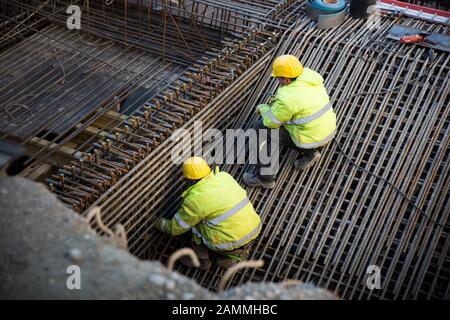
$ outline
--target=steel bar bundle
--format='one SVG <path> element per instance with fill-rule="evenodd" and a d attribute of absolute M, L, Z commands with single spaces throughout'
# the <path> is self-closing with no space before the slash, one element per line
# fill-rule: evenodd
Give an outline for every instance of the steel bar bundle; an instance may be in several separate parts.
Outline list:
<path fill-rule="evenodd" d="M 281 14 L 288 3 L 293 0 L 279 2 L 273 1 L 257 1 L 250 3 L 246 1 L 218 1 L 200 0 L 188 1 L 182 0 L 175 2 L 164 0 L 145 1 L 141 0 L 115 1 L 108 5 L 103 1 L 73 1 L 55 0 L 45 5 L 39 3 L 31 4 L 23 4 L 16 0 L 8 0 L 9 4 L 35 11 L 35 13 L 51 22 L 66 26 L 67 18 L 66 8 L 70 5 L 77 5 L 81 8 L 82 28 L 83 33 L 93 34 L 122 44 L 154 53 L 183 65 L 190 65 L 200 58 L 206 49 L 219 48 L 220 41 L 232 36 L 240 37 L 249 30 L 273 23 L 271 18 Z"/>
<path fill-rule="evenodd" d="M 428 7 L 433 8 L 444 10 L 447 10 L 447 12 L 450 8 L 450 2 L 447 0 L 443 0 L 437 1 L 439 0 L 404 0 L 404 2 Z"/>
<path fill-rule="evenodd" d="M 119 125 L 102 132 L 101 137 L 97 134 L 81 145 L 73 156 L 73 160 L 67 163 L 47 179 L 48 186 L 61 200 L 80 212 L 86 209 L 109 188 L 167 138 L 178 128 L 207 105 L 213 99 L 227 88 L 231 83 L 271 49 L 275 44 L 281 30 L 262 26 L 258 28 L 253 28 L 238 38 L 223 40 L 221 50 L 211 48 L 203 57 L 190 67 L 174 83 L 168 83 L 165 90 L 150 98 Z M 90 124 L 88 122 L 57 145 L 48 145 L 27 161 L 31 171 L 35 168 L 72 137 Z M 28 109 L 23 109 L 24 118 L 28 120 Z M 7 124 L 9 114 L 5 114 L 5 120 Z M 57 144 L 59 138 L 55 138 L 52 142 Z M 108 105 L 112 107 L 115 101 L 111 101 Z M 108 108 L 102 108 L 99 112 L 104 112 Z M 46 153 L 51 146 L 52 150 Z"/>
<path fill-rule="evenodd" d="M 41 18 L 36 14 L 36 10 L 43 6 L 43 4 L 36 8 L 26 8 L 23 6 L 17 6 L 3 0 L 0 4 L 0 12 L 3 14 L 0 18 L 0 50 L 4 49 L 24 37 L 32 33 L 29 29 L 23 26 L 24 23 L 31 25 L 40 27 L 46 24 L 45 18 Z M 22 3 L 27 4 L 33 0 L 26 0 Z M 50 1 L 46 1 L 47 4 Z"/>
<path fill-rule="evenodd" d="M 338 117 L 338 135 L 324 151 L 320 162 L 305 172 L 294 171 L 293 164 L 298 155 L 291 151 L 282 152 L 276 187 L 271 190 L 247 188 L 251 200 L 263 221 L 263 230 L 252 246 L 250 259 L 264 259 L 264 267 L 238 272 L 227 287 L 239 285 L 247 281 L 274 281 L 299 280 L 332 290 L 344 298 L 377 299 L 450 298 L 449 216 L 450 212 L 449 125 L 450 58 L 447 53 L 401 44 L 385 37 L 394 24 L 426 29 L 431 32 L 448 33 L 448 27 L 404 17 L 382 17 L 377 25 L 367 26 L 365 21 L 349 19 L 341 26 L 331 31 L 319 30 L 304 14 L 304 3 L 292 1 L 229 0 L 218 3 L 203 0 L 182 2 L 191 9 L 171 12 L 175 21 L 198 15 L 213 24 L 211 30 L 226 32 L 215 47 L 206 50 L 172 81 L 167 81 L 164 88 L 147 98 L 124 119 L 102 130 L 85 142 L 71 161 L 63 164 L 45 181 L 58 198 L 85 216 L 95 206 L 100 206 L 103 223 L 112 229 L 119 222 L 126 229 L 129 251 L 142 259 L 157 259 L 163 262 L 178 248 L 189 245 L 189 237 L 170 238 L 153 229 L 154 222 L 161 216 L 170 217 L 176 212 L 184 186 L 180 174 L 180 168 L 171 161 L 172 150 L 180 146 L 171 136 L 180 127 L 189 132 L 194 143 L 203 143 L 194 131 L 199 121 L 204 129 L 248 129 L 256 118 L 255 106 L 266 102 L 277 87 L 277 81 L 271 78 L 271 63 L 277 55 L 290 54 L 298 56 L 304 65 L 321 73 Z M 207 289 L 216 290 L 224 270 L 215 266 L 205 271 L 176 264 L 176 270 L 192 278 Z M 220 10 L 235 12 L 234 7 L 245 13 L 254 8 L 253 21 L 241 30 L 232 30 L 232 19 L 216 17 Z M 123 38 L 125 31 L 107 33 L 104 37 L 123 44 L 132 38 L 132 28 L 142 27 L 138 16 L 127 28 L 127 41 Z M 372 291 L 366 284 L 368 269 L 371 265 L 381 269 L 381 288 Z M 255 169 L 251 164 L 219 165 L 242 183 L 242 173 Z M 57 64 L 44 70 L 50 79 L 62 79 Z M 125 66 L 113 63 L 109 66 L 119 79 L 124 73 Z M 166 1 L 155 1 L 147 9 L 169 9 Z M 148 79 L 150 70 L 130 76 L 136 79 Z M 91 22 L 99 25 L 100 15 L 95 20 L 95 8 L 91 7 L 93 15 Z M 114 102 L 106 98 L 100 112 Z M 139 51 L 131 44 L 127 48 L 139 57 Z M 16 109 L 26 118 L 28 109 Z M 217 22 L 228 22 L 226 27 L 218 28 Z M 148 3 L 136 1 L 134 5 L 143 6 Z M 118 12 L 121 18 L 125 13 L 122 7 Z M 176 38 L 177 30 L 168 33 Z"/>

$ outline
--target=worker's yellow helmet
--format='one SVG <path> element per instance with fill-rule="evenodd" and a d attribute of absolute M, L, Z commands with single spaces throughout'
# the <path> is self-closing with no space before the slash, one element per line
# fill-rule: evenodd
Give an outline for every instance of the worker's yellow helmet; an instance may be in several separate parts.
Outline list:
<path fill-rule="evenodd" d="M 183 165 L 182 166 L 182 172 L 184 177 L 193 180 L 199 180 L 205 177 L 209 174 L 211 173 L 211 169 L 204 159 L 200 157 L 191 157 L 184 161 Z"/>
<path fill-rule="evenodd" d="M 296 78 L 302 74 L 304 69 L 298 58 L 292 55 L 283 55 L 276 58 L 273 64 L 272 76 L 275 77 Z"/>

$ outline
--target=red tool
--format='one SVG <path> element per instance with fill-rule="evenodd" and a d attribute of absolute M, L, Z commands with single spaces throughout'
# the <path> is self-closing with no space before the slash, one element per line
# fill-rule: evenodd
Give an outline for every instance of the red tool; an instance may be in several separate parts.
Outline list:
<path fill-rule="evenodd" d="M 401 37 L 400 40 L 400 42 L 405 44 L 412 43 L 418 43 L 422 42 L 435 43 L 431 41 L 426 38 L 431 34 L 425 33 L 420 33 L 418 34 L 410 35 Z"/>

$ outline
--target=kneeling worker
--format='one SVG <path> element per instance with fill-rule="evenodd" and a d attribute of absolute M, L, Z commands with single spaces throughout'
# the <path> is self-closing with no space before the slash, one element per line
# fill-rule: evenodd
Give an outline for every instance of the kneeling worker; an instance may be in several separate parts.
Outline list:
<path fill-rule="evenodd" d="M 304 68 L 296 56 L 289 55 L 283 55 L 274 60 L 272 76 L 278 79 L 280 86 L 271 105 L 264 104 L 259 106 L 257 111 L 263 118 L 253 125 L 257 129 L 279 130 L 279 144 L 297 150 L 301 157 L 295 161 L 294 166 L 297 170 L 305 170 L 318 161 L 321 156 L 320 152 L 334 137 L 336 130 L 336 116 L 334 112 L 321 75 L 315 71 L 308 68 Z M 272 175 L 262 175 L 260 165 L 256 174 L 246 173 L 243 178 L 244 183 L 249 186 L 271 188 L 275 187 L 275 178 L 276 172 Z M 260 146 L 264 145 L 265 141 L 259 141 Z"/>
<path fill-rule="evenodd" d="M 213 172 L 204 159 L 197 157 L 193 157 L 186 160 L 182 166 L 182 173 L 190 185 L 182 194 L 183 201 L 181 207 L 171 220 L 162 218 L 157 222 L 156 227 L 163 232 L 172 236 L 176 236 L 192 230 L 193 249 L 198 255 L 201 264 L 200 269 L 209 269 L 212 260 L 220 266 L 227 268 L 242 260 L 247 258 L 250 244 L 258 235 L 261 229 L 260 219 L 248 198 L 245 190 L 236 182 L 232 176 L 225 172 L 220 172 L 217 166 Z M 189 267 L 194 266 L 190 260 L 181 258 L 181 262 Z M 211 253 L 213 259 L 209 258 Z"/>

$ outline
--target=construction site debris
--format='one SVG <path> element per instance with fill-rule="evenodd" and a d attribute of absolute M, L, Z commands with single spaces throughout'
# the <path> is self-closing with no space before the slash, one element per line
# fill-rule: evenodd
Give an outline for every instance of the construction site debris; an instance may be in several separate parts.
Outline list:
<path fill-rule="evenodd" d="M 43 185 L 20 178 L 0 177 L 0 206 L 2 210 L 0 217 L 0 297 L 4 299 L 184 299 L 192 300 L 211 299 L 338 299 L 334 294 L 309 284 L 299 284 L 294 287 L 285 288 L 276 284 L 248 284 L 219 295 L 209 292 L 188 278 L 168 270 L 158 262 L 145 262 L 139 260 L 95 233 L 84 219 L 58 201 Z M 69 289 L 67 283 L 71 273 L 67 272 L 71 266 L 79 266 L 81 290 Z"/>

